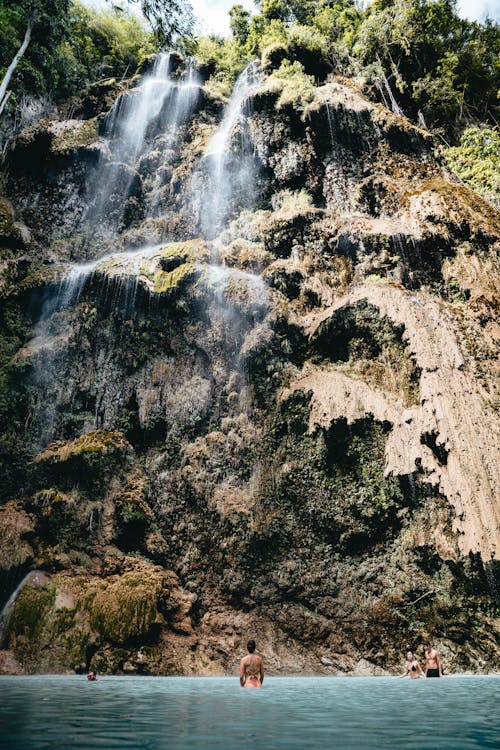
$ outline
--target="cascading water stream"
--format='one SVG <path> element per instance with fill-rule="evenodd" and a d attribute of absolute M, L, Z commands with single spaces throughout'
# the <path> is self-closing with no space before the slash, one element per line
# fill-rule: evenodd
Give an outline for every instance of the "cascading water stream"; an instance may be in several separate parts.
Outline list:
<path fill-rule="evenodd" d="M 42 304 L 38 322 L 34 330 L 34 335 L 27 347 L 33 363 L 31 385 L 39 396 L 32 406 L 32 432 L 34 436 L 34 447 L 39 451 L 59 434 L 58 420 L 60 408 L 68 408 L 69 390 L 68 381 L 75 377 L 71 372 L 71 358 L 75 358 L 75 346 L 78 340 L 79 327 L 73 328 L 73 312 L 65 313 L 78 304 L 84 293 L 92 287 L 90 295 L 94 302 L 84 308 L 84 316 L 90 314 L 94 305 L 101 309 L 114 311 L 123 320 L 132 319 L 135 313 L 137 295 L 140 284 L 141 268 L 160 246 L 146 246 L 134 251 L 110 254 L 86 264 L 71 264 L 56 289 L 52 288 Z"/>
<path fill-rule="evenodd" d="M 143 213 L 152 215 L 157 208 L 167 154 L 175 141 L 179 126 L 185 124 L 194 112 L 199 97 L 200 81 L 192 63 L 189 61 L 184 78 L 174 78 L 171 70 L 170 55 L 162 52 L 157 57 L 151 72 L 145 76 L 137 88 L 119 97 L 107 119 L 105 134 L 107 149 L 101 159 L 87 191 L 91 197 L 84 219 L 91 228 L 105 226 L 112 234 L 120 229 L 127 207 L 127 202 L 130 197 L 136 207 L 144 204 Z M 147 149 L 149 142 L 158 138 L 157 147 L 163 151 L 163 163 L 156 172 L 150 197 L 145 196 L 141 160 Z"/>
<path fill-rule="evenodd" d="M 31 584 L 40 585 L 44 583 L 47 579 L 46 574 L 39 570 L 35 570 L 29 572 L 22 580 L 8 599 L 0 612 L 0 649 L 4 646 L 5 641 L 8 631 L 9 623 L 17 598 L 24 587 Z"/>
<path fill-rule="evenodd" d="M 147 245 L 132 251 L 117 252 L 108 254 L 88 263 L 82 264 L 71 264 L 68 268 L 68 272 L 61 281 L 58 288 L 55 309 L 61 310 L 77 303 L 86 285 L 96 273 L 102 272 L 115 277 L 118 296 L 128 298 L 123 301 L 129 303 L 128 307 L 133 306 L 134 299 L 129 299 L 128 290 L 130 283 L 130 278 L 139 276 L 142 263 L 145 259 L 150 258 L 162 245 Z M 119 274 L 120 268 L 124 273 Z M 123 312 L 127 312 L 126 308 Z"/>
<path fill-rule="evenodd" d="M 119 98 L 109 117 L 106 132 L 112 160 L 103 160 L 100 187 L 88 213 L 99 235 L 99 225 L 104 224 L 110 235 L 117 237 L 119 230 L 117 216 L 123 217 L 124 205 L 131 192 L 133 180 L 149 181 L 149 216 L 159 215 L 163 208 L 160 193 L 166 184 L 165 174 L 169 155 L 181 127 L 187 123 L 195 110 L 200 90 L 198 75 L 192 65 L 188 65 L 184 78 L 171 78 L 169 55 L 159 55 L 152 70 L 136 90 Z M 51 289 L 30 345 L 34 363 L 33 384 L 40 397 L 33 411 L 33 427 L 36 449 L 40 449 L 60 434 L 60 411 L 70 407 L 70 382 L 79 377 L 67 357 L 73 357 L 76 369 L 79 365 L 74 353 L 79 331 L 67 328 L 73 313 L 57 315 L 77 304 L 88 293 L 98 308 L 116 311 L 123 320 L 133 318 L 144 265 L 162 245 L 147 245 L 136 250 L 109 253 L 91 262 L 72 264 L 56 290 Z M 254 155 L 248 140 L 244 141 L 245 106 L 248 98 L 260 82 L 258 65 L 252 62 L 239 77 L 220 124 L 209 142 L 202 166 L 207 169 L 211 190 L 204 190 L 200 198 L 202 215 L 212 228 L 206 235 L 215 236 L 233 210 L 235 192 L 244 193 L 248 207 L 253 202 L 254 174 L 248 157 Z M 261 278 L 235 269 L 224 269 L 219 266 L 204 266 L 201 271 L 217 302 L 215 316 L 227 320 L 233 315 L 230 297 L 235 286 L 250 300 L 265 300 L 265 284 Z M 241 127 L 238 154 L 230 150 L 238 122 Z M 160 167 L 155 171 L 150 162 L 153 152 Z M 148 279 L 142 275 L 142 281 L 147 288 Z M 40 395 L 51 393 L 50 399 Z M 158 162 L 158 150 L 163 161 Z"/>
<path fill-rule="evenodd" d="M 137 159 L 143 148 L 148 126 L 160 113 L 164 104 L 174 85 L 173 81 L 169 78 L 170 55 L 161 53 L 157 56 L 151 73 L 147 74 L 138 88 L 119 97 L 107 119 L 105 133 L 111 159 L 111 164 L 107 153 L 102 157 L 87 192 L 94 195 L 89 202 L 84 220 L 93 227 L 100 224 L 111 225 L 111 229 L 118 228 L 123 214 L 125 200 L 132 191 L 139 189 L 132 184 L 138 181 L 138 176 L 134 168 Z"/>
<path fill-rule="evenodd" d="M 161 119 L 160 129 L 162 133 L 161 144 L 163 155 L 160 165 L 156 168 L 150 191 L 150 197 L 148 201 L 147 213 L 150 217 L 161 213 L 162 195 L 162 189 L 165 184 L 165 179 L 171 151 L 178 140 L 179 129 L 190 121 L 199 99 L 201 88 L 201 81 L 198 73 L 194 65 L 194 61 L 190 59 L 187 63 L 186 72 L 184 78 L 176 83 L 172 91 L 169 101 L 169 105 Z"/>
<path fill-rule="evenodd" d="M 255 190 L 255 178 L 253 160 L 253 151 L 245 129 L 246 116 L 245 107 L 252 92 L 257 89 L 261 81 L 259 64 L 255 61 L 248 65 L 238 78 L 219 126 L 207 144 L 202 166 L 209 185 L 199 202 L 200 225 L 204 236 L 213 239 L 222 229 L 234 206 L 249 207 L 253 202 Z M 240 148 L 237 154 L 232 153 L 231 144 L 237 124 L 239 127 Z"/>

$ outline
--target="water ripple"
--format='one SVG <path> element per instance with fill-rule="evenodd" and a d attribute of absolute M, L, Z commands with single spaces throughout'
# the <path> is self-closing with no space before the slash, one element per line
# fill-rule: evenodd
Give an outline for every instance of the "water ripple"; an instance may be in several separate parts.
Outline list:
<path fill-rule="evenodd" d="M 237 680 L 230 678 L 178 678 L 102 677 L 94 684 L 79 676 L 37 676 L 33 677 L 0 677 L 0 748 L 13 750 L 237 750 L 258 747 L 265 750 L 380 750 L 403 747 L 413 750 L 475 750 L 479 748 L 498 748 L 500 733 L 498 710 L 500 703 L 500 676 L 464 676 L 417 682 L 392 678 L 268 678 L 261 691 L 246 691 L 239 688 Z"/>

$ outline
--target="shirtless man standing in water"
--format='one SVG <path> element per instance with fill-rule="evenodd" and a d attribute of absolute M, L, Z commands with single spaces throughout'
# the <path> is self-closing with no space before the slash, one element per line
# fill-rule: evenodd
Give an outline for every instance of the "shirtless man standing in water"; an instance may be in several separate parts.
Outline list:
<path fill-rule="evenodd" d="M 434 649 L 431 643 L 427 642 L 424 644 L 426 664 L 425 667 L 427 678 L 436 677 L 442 677 L 442 667 L 440 653 L 435 649 Z"/>
<path fill-rule="evenodd" d="M 264 670 L 262 657 L 254 653 L 256 646 L 255 641 L 252 639 L 247 642 L 248 655 L 241 659 L 240 666 L 240 683 L 242 687 L 249 688 L 261 688 L 264 678 Z"/>

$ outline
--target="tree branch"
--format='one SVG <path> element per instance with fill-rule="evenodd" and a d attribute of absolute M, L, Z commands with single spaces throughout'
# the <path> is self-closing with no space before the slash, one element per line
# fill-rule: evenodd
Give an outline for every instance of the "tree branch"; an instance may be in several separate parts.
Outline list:
<path fill-rule="evenodd" d="M 2 113 L 8 97 L 11 94 L 7 90 L 12 76 L 16 68 L 29 45 L 34 24 L 34 18 L 32 15 L 28 20 L 28 22 L 23 43 L 14 57 L 7 70 L 0 86 L 0 114 Z"/>

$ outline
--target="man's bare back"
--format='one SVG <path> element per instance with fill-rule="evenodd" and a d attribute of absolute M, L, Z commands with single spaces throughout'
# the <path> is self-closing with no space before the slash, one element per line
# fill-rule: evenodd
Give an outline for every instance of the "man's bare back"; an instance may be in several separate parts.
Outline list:
<path fill-rule="evenodd" d="M 240 664 L 240 683 L 242 687 L 255 688 L 261 688 L 264 678 L 264 667 L 262 657 L 254 653 L 255 649 L 255 642 L 251 639 L 247 645 L 249 652 L 246 656 L 241 659 Z"/>

